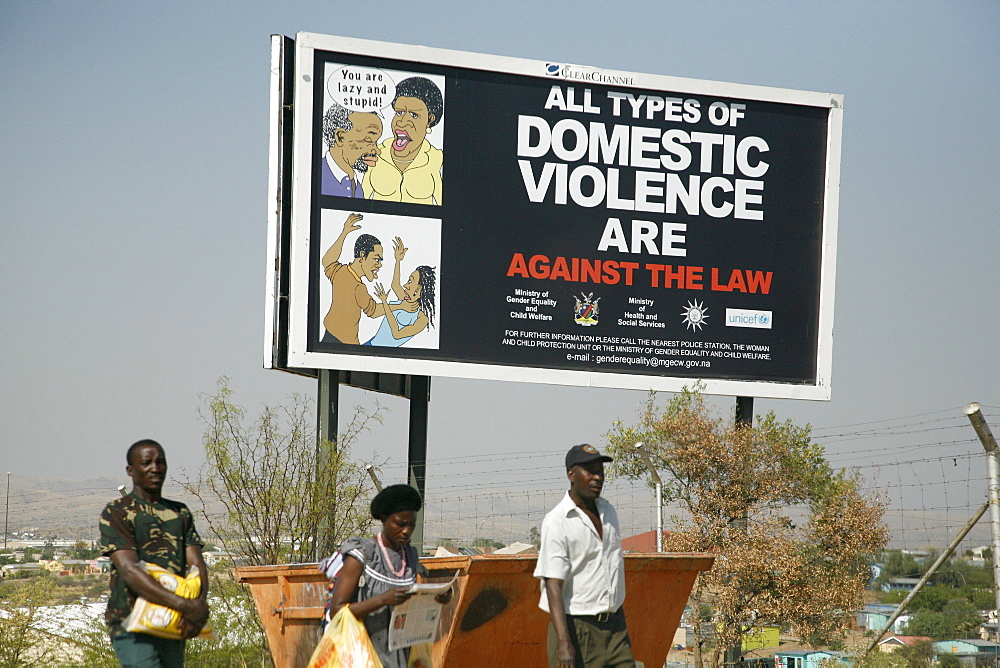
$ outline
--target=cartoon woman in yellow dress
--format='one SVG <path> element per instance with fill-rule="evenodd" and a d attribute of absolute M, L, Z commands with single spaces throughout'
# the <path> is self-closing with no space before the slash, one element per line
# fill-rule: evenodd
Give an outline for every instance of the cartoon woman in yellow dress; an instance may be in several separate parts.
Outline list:
<path fill-rule="evenodd" d="M 443 152 L 429 143 L 426 138 L 441 119 L 443 112 L 443 96 L 437 85 L 426 77 L 410 77 L 396 85 L 396 96 L 392 103 L 394 112 L 391 127 L 392 135 L 381 143 L 382 152 L 375 165 L 365 173 L 363 188 L 371 199 L 389 201 L 438 205 L 442 204 L 442 176 Z"/>

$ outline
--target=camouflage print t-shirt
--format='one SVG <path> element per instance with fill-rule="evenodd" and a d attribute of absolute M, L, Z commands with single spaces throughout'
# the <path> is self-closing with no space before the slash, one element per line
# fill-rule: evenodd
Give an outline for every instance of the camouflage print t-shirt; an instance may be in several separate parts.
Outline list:
<path fill-rule="evenodd" d="M 120 549 L 135 550 L 139 560 L 160 566 L 179 575 L 186 575 L 187 565 L 185 551 L 188 546 L 204 546 L 194 527 L 193 516 L 185 504 L 165 499 L 155 502 L 144 501 L 132 493 L 107 504 L 100 518 L 100 543 L 103 555 L 108 556 Z M 122 623 L 133 607 L 136 597 L 127 586 L 113 565 L 110 580 L 110 594 L 105 617 L 112 638 L 124 632 Z"/>

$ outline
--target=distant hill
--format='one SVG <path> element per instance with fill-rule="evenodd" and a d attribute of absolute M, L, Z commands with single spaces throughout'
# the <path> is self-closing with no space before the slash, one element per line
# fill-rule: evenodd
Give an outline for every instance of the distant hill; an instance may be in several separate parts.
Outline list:
<path fill-rule="evenodd" d="M 11 477 L 10 483 L 8 525 L 10 534 L 28 531 L 41 538 L 55 537 L 60 539 L 93 541 L 98 539 L 98 520 L 100 513 L 107 502 L 119 496 L 117 486 L 128 483 L 127 490 L 132 488 L 127 478 L 115 479 L 105 477 L 85 480 L 71 480 L 35 477 Z M 164 488 L 166 497 L 186 503 L 196 512 L 201 506 L 200 502 L 184 491 L 180 484 L 170 478 Z M 0 484 L 5 484 L 4 480 L 0 477 Z"/>

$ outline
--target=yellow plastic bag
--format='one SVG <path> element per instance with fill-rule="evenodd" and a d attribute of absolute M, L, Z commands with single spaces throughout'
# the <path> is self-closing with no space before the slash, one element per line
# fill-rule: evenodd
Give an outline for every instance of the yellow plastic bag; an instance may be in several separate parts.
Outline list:
<path fill-rule="evenodd" d="M 410 648 L 407 666 L 409 668 L 433 668 L 432 656 L 433 652 L 433 643 L 429 642 L 415 645 Z"/>
<path fill-rule="evenodd" d="M 129 616 L 124 620 L 125 631 L 143 633 L 169 639 L 181 639 L 180 626 L 181 617 L 180 613 L 168 607 L 152 603 L 140 596 L 136 601 Z M 156 565 L 141 561 L 138 565 L 164 588 L 184 598 L 192 599 L 197 597 L 201 590 L 201 580 L 199 570 L 193 567 L 188 577 L 181 577 Z M 196 638 L 217 639 L 208 622 Z"/>
<path fill-rule="evenodd" d="M 354 617 L 346 604 L 334 616 L 328 625 L 324 634 L 314 651 L 307 668 L 382 668 L 382 664 L 363 624 Z"/>

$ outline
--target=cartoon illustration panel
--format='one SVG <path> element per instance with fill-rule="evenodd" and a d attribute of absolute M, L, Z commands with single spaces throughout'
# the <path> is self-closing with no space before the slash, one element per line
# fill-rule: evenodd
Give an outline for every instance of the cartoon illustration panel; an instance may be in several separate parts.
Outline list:
<path fill-rule="evenodd" d="M 445 80 L 443 76 L 353 65 L 329 63 L 324 68 L 324 94 L 322 126 L 317 133 L 322 148 L 321 193 L 325 195 L 433 205 L 442 205 L 444 145 Z"/>
<path fill-rule="evenodd" d="M 319 310 L 319 342 L 324 343 L 434 349 L 439 349 L 439 330 L 441 322 L 439 285 L 440 273 L 441 220 L 437 219 L 331 210 L 322 210 L 320 240 L 317 250 L 320 270 L 319 297 L 312 307 Z"/>

